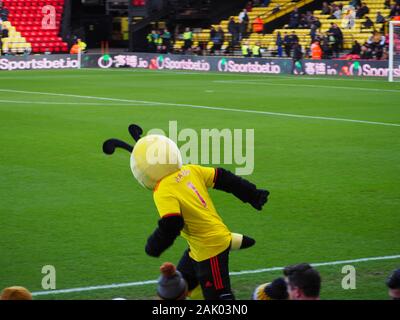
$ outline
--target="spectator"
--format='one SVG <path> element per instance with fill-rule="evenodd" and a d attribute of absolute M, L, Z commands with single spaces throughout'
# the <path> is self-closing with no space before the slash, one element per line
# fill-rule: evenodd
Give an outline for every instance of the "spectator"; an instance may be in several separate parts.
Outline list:
<path fill-rule="evenodd" d="M 330 59 L 332 56 L 332 51 L 331 47 L 329 43 L 329 38 L 327 34 L 322 38 L 321 48 L 323 53 L 322 58 L 325 59 Z"/>
<path fill-rule="evenodd" d="M 294 41 L 292 46 L 293 54 L 293 58 L 292 56 L 293 62 L 292 69 L 292 73 L 295 74 L 297 69 L 300 69 L 300 74 L 305 74 L 304 67 L 302 62 L 303 54 L 302 48 L 297 39 L 295 42 Z"/>
<path fill-rule="evenodd" d="M 247 2 L 247 3 L 245 8 L 247 12 L 251 12 L 253 7 L 253 5 L 252 1 L 251 1 Z"/>
<path fill-rule="evenodd" d="M 239 27 L 237 23 L 236 23 L 234 18 L 232 17 L 231 17 L 228 24 L 228 31 L 231 35 L 232 37 L 232 46 L 234 46 L 238 43 L 239 39 Z"/>
<path fill-rule="evenodd" d="M 183 51 L 185 53 L 188 51 L 190 51 L 193 43 L 192 38 L 193 40 L 193 34 L 190 28 L 188 27 L 186 27 L 185 31 L 183 34 L 183 38 L 184 42 Z"/>
<path fill-rule="evenodd" d="M 278 31 L 276 39 L 277 53 L 278 57 L 282 57 L 283 55 L 283 40 L 281 36 L 281 33 L 279 32 Z"/>
<path fill-rule="evenodd" d="M 363 60 L 372 59 L 373 55 L 372 57 L 372 50 L 366 46 L 364 44 L 361 48 L 360 59 L 365 59 Z"/>
<path fill-rule="evenodd" d="M 300 42 L 299 41 L 299 39 L 296 33 L 295 32 L 294 30 L 290 36 L 290 41 L 292 46 L 294 43 Z"/>
<path fill-rule="evenodd" d="M 331 27 L 328 31 L 328 36 L 329 34 L 331 45 L 334 53 L 335 51 L 337 57 L 339 56 L 339 52 L 342 50 L 343 42 L 343 34 L 341 30 L 336 23 L 331 23 Z M 333 39 L 331 38 L 333 35 Z"/>
<path fill-rule="evenodd" d="M 385 36 L 381 35 L 380 33 L 375 31 L 368 39 L 367 42 L 367 46 L 370 50 L 373 57 L 374 55 L 376 59 L 381 59 L 383 53 L 383 49 L 385 45 L 386 40 Z"/>
<path fill-rule="evenodd" d="M 361 51 L 361 45 L 357 42 L 359 41 L 355 40 L 351 50 L 350 53 L 351 54 L 356 55 L 360 55 Z"/>
<path fill-rule="evenodd" d="M 281 8 L 280 4 L 275 4 L 277 5 L 273 8 L 272 13 L 273 15 L 277 13 L 281 10 Z"/>
<path fill-rule="evenodd" d="M 362 28 L 365 29 L 369 29 L 374 26 L 374 24 L 372 20 L 367 16 L 365 17 L 366 21 L 362 23 Z"/>
<path fill-rule="evenodd" d="M 270 0 L 262 0 L 261 2 L 261 6 L 266 7 L 268 7 L 269 3 L 270 5 Z"/>
<path fill-rule="evenodd" d="M 321 10 L 321 14 L 326 15 L 332 14 L 331 13 L 331 8 L 328 4 L 327 2 L 323 2 L 322 8 Z"/>
<path fill-rule="evenodd" d="M 0 300 L 32 300 L 32 294 L 26 288 L 18 286 L 12 286 L 14 287 L 9 287 L 4 289 L 0 297 Z"/>
<path fill-rule="evenodd" d="M 320 291 L 321 285 L 321 279 L 320 275 L 317 270 L 313 268 L 308 264 L 304 263 L 291 266 L 289 266 L 284 269 L 284 273 L 288 287 L 289 296 L 291 300 L 319 300 Z"/>
<path fill-rule="evenodd" d="M 298 28 L 304 28 L 306 29 L 310 27 L 305 14 L 301 14 L 300 17 L 299 21 Z"/>
<path fill-rule="evenodd" d="M 251 47 L 253 57 L 259 57 L 263 56 L 261 54 L 261 49 L 260 44 L 258 41 L 256 44 L 252 46 L 252 49 Z"/>
<path fill-rule="evenodd" d="M 345 29 L 351 29 L 354 27 L 355 23 L 355 21 L 356 15 L 354 10 L 349 10 L 351 9 L 347 10 L 345 14 L 344 13 L 343 18 L 342 27 L 343 25 Z"/>
<path fill-rule="evenodd" d="M 160 299 L 165 300 L 185 300 L 187 296 L 188 292 L 188 287 L 186 282 L 182 275 L 176 268 L 172 263 L 167 262 L 162 264 L 160 268 L 161 275 L 158 280 L 157 290 L 157 294 Z"/>
<path fill-rule="evenodd" d="M 148 52 L 155 52 L 156 50 L 155 43 L 154 39 L 155 40 L 156 31 L 154 30 L 153 30 L 147 35 L 146 40 L 147 38 L 147 48 Z"/>
<path fill-rule="evenodd" d="M 210 32 L 210 36 L 209 36 L 211 41 L 215 38 L 216 34 L 216 31 L 214 27 L 212 26 L 211 25 Z"/>
<path fill-rule="evenodd" d="M 70 54 L 79 54 L 80 50 L 80 48 L 78 44 L 76 43 L 71 47 L 70 52 Z"/>
<path fill-rule="evenodd" d="M 356 18 L 360 19 L 365 15 L 369 13 L 369 9 L 367 5 L 364 3 L 362 3 L 361 7 L 360 5 L 357 11 L 356 12 Z"/>
<path fill-rule="evenodd" d="M 284 279 L 285 278 L 278 278 L 269 283 L 265 283 L 256 287 L 254 291 L 252 296 L 252 300 L 288 300 L 289 296 L 288 297 L 287 285 Z"/>
<path fill-rule="evenodd" d="M 386 21 L 386 19 L 382 15 L 380 11 L 378 11 L 376 17 L 376 23 L 385 23 Z"/>
<path fill-rule="evenodd" d="M 162 49 L 163 53 L 167 53 L 170 51 L 171 45 L 171 34 L 167 28 L 165 28 L 161 36 L 162 40 Z"/>
<path fill-rule="evenodd" d="M 246 9 L 242 9 L 244 10 L 239 14 L 239 41 L 244 37 L 245 37 L 247 32 L 249 20 L 248 14 Z"/>
<path fill-rule="evenodd" d="M 321 23 L 317 17 L 312 16 L 311 21 L 311 28 L 319 29 L 321 27 Z"/>
<path fill-rule="evenodd" d="M 8 21 L 8 18 L 9 12 L 7 8 L 1 8 L 0 12 L 0 16 L 3 21 Z"/>
<path fill-rule="evenodd" d="M 387 48 L 385 47 L 384 46 L 382 53 L 381 61 L 382 60 L 388 60 L 389 58 L 389 53 Z"/>
<path fill-rule="evenodd" d="M 161 31 L 159 30 L 157 30 L 156 33 L 157 36 L 155 37 L 154 42 L 156 48 L 156 52 L 159 53 L 161 53 L 163 50 L 163 40 L 161 36 Z"/>
<path fill-rule="evenodd" d="M 332 15 L 334 19 L 341 19 L 342 13 L 342 11 L 339 6 L 335 6 L 335 8 Z"/>
<path fill-rule="evenodd" d="M 298 28 L 299 24 L 300 17 L 297 6 L 292 12 L 290 15 L 289 19 L 289 23 L 288 25 L 290 29 Z"/>
<path fill-rule="evenodd" d="M 79 46 L 81 53 L 86 53 L 87 51 L 87 44 L 83 41 L 81 39 L 77 39 L 77 43 Z"/>
<path fill-rule="evenodd" d="M 355 8 L 358 6 L 361 6 L 361 0 L 351 0 L 350 3 L 351 6 Z"/>
<path fill-rule="evenodd" d="M 7 38 L 9 34 L 9 32 L 7 28 L 3 28 L 5 29 L 2 29 L 1 38 Z"/>
<path fill-rule="evenodd" d="M 286 56 L 289 57 L 291 56 L 291 40 L 290 35 L 289 35 L 285 32 L 284 34 L 283 43 Z"/>
<path fill-rule="evenodd" d="M 253 32 L 256 33 L 262 33 L 264 28 L 264 23 L 261 17 L 262 16 L 257 16 L 253 22 Z"/>
<path fill-rule="evenodd" d="M 390 12 L 390 17 L 392 17 L 399 16 L 400 14 L 400 5 L 393 5 Z"/>
<path fill-rule="evenodd" d="M 316 60 L 320 60 L 322 57 L 322 50 L 320 44 L 321 43 L 317 40 L 312 43 L 310 48 L 311 50 L 311 55 L 312 59 Z"/>
<path fill-rule="evenodd" d="M 241 49 L 243 57 L 249 57 L 251 56 L 250 47 L 247 40 L 243 40 L 245 41 L 242 41 Z"/>
<path fill-rule="evenodd" d="M 223 44 L 225 35 L 224 34 L 223 30 L 220 26 L 215 33 L 215 34 L 214 38 L 210 39 L 213 41 L 213 45 L 211 49 L 211 53 L 214 54 L 216 51 L 218 55 L 219 54 Z"/>

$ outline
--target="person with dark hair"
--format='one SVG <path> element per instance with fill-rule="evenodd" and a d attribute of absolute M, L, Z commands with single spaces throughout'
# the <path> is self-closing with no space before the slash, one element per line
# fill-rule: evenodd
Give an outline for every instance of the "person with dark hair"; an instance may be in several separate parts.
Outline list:
<path fill-rule="evenodd" d="M 283 45 L 283 40 L 281 36 L 281 34 L 282 33 L 278 32 L 276 38 L 277 54 L 278 57 L 282 57 L 283 53 L 282 47 Z"/>
<path fill-rule="evenodd" d="M 386 282 L 386 284 L 388 288 L 388 293 L 391 299 L 394 300 L 400 300 L 400 269 L 397 269 L 389 276 Z"/>
<path fill-rule="evenodd" d="M 327 2 L 323 2 L 323 5 L 321 10 L 321 14 L 326 15 L 332 14 L 331 13 L 332 9 L 331 8 L 328 4 Z"/>
<path fill-rule="evenodd" d="M 167 28 L 164 28 L 163 32 L 161 36 L 162 42 L 162 51 L 163 53 L 167 53 L 170 51 L 171 45 L 171 39 L 172 35 L 171 34 Z"/>
<path fill-rule="evenodd" d="M 290 29 L 297 28 L 298 28 L 300 20 L 300 15 L 297 7 L 296 6 L 290 15 L 289 19 L 289 23 L 288 25 Z"/>
<path fill-rule="evenodd" d="M 356 14 L 356 18 L 360 19 L 364 17 L 363 16 L 369 13 L 369 9 L 367 5 L 364 3 L 362 3 L 360 7 L 357 9 Z"/>
<path fill-rule="evenodd" d="M 290 57 L 291 55 L 291 41 L 290 34 L 289 36 L 286 32 L 284 33 L 283 42 L 284 50 L 287 57 Z"/>
<path fill-rule="evenodd" d="M 361 51 L 361 45 L 357 42 L 359 41 L 355 40 L 351 50 L 350 54 L 356 55 L 360 55 Z"/>
<path fill-rule="evenodd" d="M 374 24 L 372 20 L 367 16 L 365 17 L 366 21 L 362 23 L 362 29 L 365 28 L 365 29 L 369 29 L 374 26 Z"/>
<path fill-rule="evenodd" d="M 293 50 L 292 57 L 293 62 L 292 69 L 292 74 L 294 74 L 298 73 L 299 68 L 300 70 L 300 74 L 304 75 L 306 73 L 305 72 L 302 60 L 303 58 L 303 53 L 302 46 L 299 44 L 298 39 L 293 42 L 292 49 Z"/>
<path fill-rule="evenodd" d="M 386 21 L 385 17 L 382 15 L 380 11 L 378 11 L 376 17 L 376 21 L 374 22 L 379 23 L 385 23 Z"/>
<path fill-rule="evenodd" d="M 318 300 L 319 298 L 321 286 L 321 278 L 319 272 L 313 268 L 310 264 L 306 263 L 301 263 L 303 264 L 292 265 L 285 268 L 283 272 L 287 283 L 289 296 L 291 300 Z"/>
<path fill-rule="evenodd" d="M 253 293 L 252 298 L 252 300 L 288 300 L 289 296 L 287 289 L 287 285 L 285 280 L 281 277 L 274 280 L 270 283 L 265 283 L 258 286 L 256 288 Z"/>
<path fill-rule="evenodd" d="M 238 43 L 239 39 L 239 25 L 236 23 L 234 18 L 232 17 L 231 17 L 228 24 L 228 31 L 231 35 L 232 39 L 231 45 L 232 47 L 236 45 Z"/>

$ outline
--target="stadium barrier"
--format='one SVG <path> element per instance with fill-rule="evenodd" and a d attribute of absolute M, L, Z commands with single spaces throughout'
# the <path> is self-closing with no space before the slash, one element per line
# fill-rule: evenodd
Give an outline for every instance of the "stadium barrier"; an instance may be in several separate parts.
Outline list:
<path fill-rule="evenodd" d="M 160 70 L 179 70 L 209 72 L 270 74 L 292 74 L 293 63 L 291 59 L 249 58 L 237 58 L 209 56 L 204 56 L 140 53 L 123 53 L 119 54 L 83 54 L 81 60 L 75 55 L 43 55 L 21 56 L 6 56 L 0 57 L 0 70 L 56 69 L 77 68 L 126 68 Z M 306 59 L 302 61 L 305 72 L 309 75 L 331 75 L 373 77 L 388 77 L 388 61 L 356 60 L 310 60 Z M 400 76 L 400 65 L 396 65 L 394 71 L 394 76 Z M 299 73 L 301 68 L 297 63 L 293 73 Z"/>

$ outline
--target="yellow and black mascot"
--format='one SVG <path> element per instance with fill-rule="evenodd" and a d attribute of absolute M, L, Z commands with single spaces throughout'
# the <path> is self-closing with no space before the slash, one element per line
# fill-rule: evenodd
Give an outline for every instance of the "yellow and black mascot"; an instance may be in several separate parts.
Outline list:
<path fill-rule="evenodd" d="M 170 139 L 161 135 L 149 135 L 141 137 L 143 131 L 138 125 L 129 125 L 129 131 L 136 142 L 134 147 L 118 139 L 110 139 L 104 142 L 103 151 L 107 154 L 113 154 L 116 147 L 123 148 L 131 153 L 130 164 L 133 175 L 141 185 L 153 191 L 154 200 L 160 216 L 158 226 L 148 239 L 145 250 L 148 255 L 158 257 L 173 244 L 174 240 L 180 235 L 187 240 L 189 248 L 185 251 L 177 267 L 187 283 L 189 293 L 200 284 L 204 300 L 226 300 L 235 299 L 231 289 L 229 273 L 229 250 L 247 248 L 255 244 L 254 239 L 240 234 L 232 233 L 223 222 L 216 210 L 207 189 L 212 188 L 230 193 L 244 202 L 248 203 L 258 210 L 262 210 L 263 205 L 267 202 L 269 194 L 267 190 L 259 189 L 252 183 L 222 168 L 213 168 L 196 165 L 183 165 L 180 151 L 175 143 Z"/>

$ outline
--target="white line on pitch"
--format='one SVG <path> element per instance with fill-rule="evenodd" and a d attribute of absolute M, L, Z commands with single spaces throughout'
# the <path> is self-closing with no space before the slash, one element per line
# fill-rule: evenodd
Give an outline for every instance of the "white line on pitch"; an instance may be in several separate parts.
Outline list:
<path fill-rule="evenodd" d="M 155 73 L 159 74 L 163 74 L 192 75 L 206 75 L 224 76 L 237 77 L 235 76 L 244 77 L 251 77 L 270 78 L 277 79 L 300 80 L 316 80 L 339 81 L 364 82 L 368 82 L 387 83 L 385 77 L 374 79 L 347 77 L 348 78 L 337 76 L 318 77 L 307 75 L 303 76 L 285 75 L 266 74 L 246 73 L 235 73 L 209 72 L 183 71 L 153 70 L 127 69 L 129 68 L 121 69 L 104 69 L 90 68 L 80 69 L 83 71 L 115 72 L 128 72 L 140 74 L 145 75 L 151 75 Z"/>
<path fill-rule="evenodd" d="M 333 89 L 337 89 L 365 91 L 381 92 L 400 93 L 400 90 L 385 89 L 375 88 L 353 87 L 339 86 L 317 85 L 301 84 L 274 83 L 270 82 L 262 82 L 258 80 L 214 80 L 213 83 L 236 84 L 262 85 L 269 86 L 302 87 L 316 88 Z"/>
<path fill-rule="evenodd" d="M 98 290 L 121 288 L 125 287 L 142 286 L 150 284 L 156 284 L 158 280 L 149 280 L 145 281 L 132 282 L 115 284 L 93 286 L 57 290 L 41 291 L 33 292 L 32 295 L 35 296 L 71 293 L 76 292 L 80 292 Z M 400 255 L 394 255 L 390 256 L 385 256 L 364 258 L 348 260 L 330 261 L 332 262 L 312 263 L 311 266 L 318 267 L 354 263 L 372 261 L 391 260 L 396 259 L 400 259 Z M 248 270 L 236 272 L 230 272 L 230 276 L 244 275 L 248 274 L 261 273 L 276 271 L 282 270 L 285 267 L 271 267 L 273 268 L 268 268 L 252 270 Z"/>
<path fill-rule="evenodd" d="M 75 102 L 62 102 L 42 101 L 31 101 L 11 100 L 0 100 L 0 102 L 4 103 L 23 104 L 35 104 L 64 105 L 84 105 L 105 106 L 132 106 L 132 103 L 103 103 Z M 144 105 L 144 103 L 139 103 L 138 101 L 137 105 Z"/>
<path fill-rule="evenodd" d="M 141 103 L 151 106 L 151 105 L 185 107 L 189 108 L 213 110 L 229 112 L 234 112 L 256 114 L 276 116 L 321 120 L 359 123 L 376 125 L 400 127 L 400 124 L 392 123 L 380 122 L 372 121 L 341 118 L 318 116 L 301 115 L 297 114 L 282 113 L 263 111 L 243 109 L 233 108 L 220 107 L 216 107 L 197 105 L 176 103 L 162 102 L 138 100 L 124 99 L 101 97 L 82 95 L 55 93 L 44 92 L 28 91 L 15 90 L 9 89 L 0 89 L 0 92 L 20 93 L 27 94 L 31 94 L 55 96 L 79 98 L 99 100 L 106 101 L 129 102 L 134 104 Z"/>

